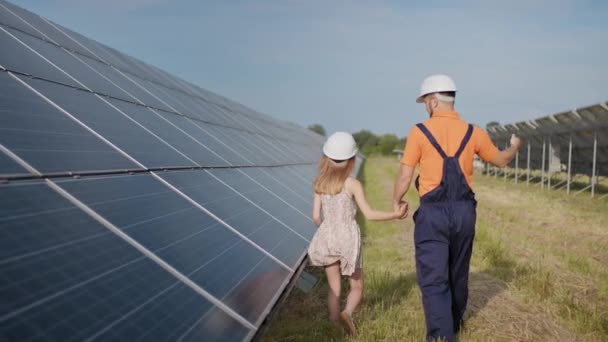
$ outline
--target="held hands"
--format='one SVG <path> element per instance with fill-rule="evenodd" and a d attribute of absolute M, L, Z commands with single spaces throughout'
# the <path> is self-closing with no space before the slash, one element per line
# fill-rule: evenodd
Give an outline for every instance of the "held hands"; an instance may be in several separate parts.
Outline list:
<path fill-rule="evenodd" d="M 406 201 L 401 201 L 397 203 L 394 203 L 393 207 L 394 211 L 394 218 L 402 220 L 408 217 L 409 205 Z"/>

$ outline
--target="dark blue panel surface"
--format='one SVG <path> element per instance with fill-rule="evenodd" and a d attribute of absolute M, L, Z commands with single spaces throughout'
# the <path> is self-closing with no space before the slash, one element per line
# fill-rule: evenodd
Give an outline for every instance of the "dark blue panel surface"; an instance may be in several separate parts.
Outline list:
<path fill-rule="evenodd" d="M 217 298 L 225 301 L 227 305 L 254 324 L 261 319 L 262 314 L 274 296 L 282 287 L 288 278 L 290 272 L 227 228 L 150 175 L 126 176 L 64 181 L 59 182 L 60 186 L 82 201 L 122 230 Z M 259 277 L 265 278 L 263 284 L 256 282 Z M 238 300 L 244 296 L 252 296 L 247 300 Z"/>
<path fill-rule="evenodd" d="M 139 168 L 118 152 L 51 105 L 46 101 L 4 72 L 0 72 L 0 101 L 2 105 L 0 109 L 0 143 L 38 170 L 43 173 L 62 172 L 75 172 L 91 170 L 101 170 L 134 169 Z"/>
<path fill-rule="evenodd" d="M 167 89 L 159 85 L 149 81 L 138 79 L 137 82 L 151 93 L 169 105 L 172 111 L 175 111 L 183 115 L 184 115 L 196 118 L 197 116 L 193 113 L 184 105 L 170 94 Z"/>
<path fill-rule="evenodd" d="M 5 6 L 14 13 L 9 20 L 18 25 L 10 25 L 20 30 L 39 38 L 46 39 L 53 43 L 84 55 L 91 56 L 95 56 L 80 45 L 60 31 L 53 25 L 49 23 L 38 15 L 4 1 L 0 1 Z M 2 12 L 4 8 L 0 8 L 0 12 Z M 21 19 L 17 18 L 18 15 Z"/>
<path fill-rule="evenodd" d="M 284 164 L 287 162 L 273 151 L 271 151 L 268 147 L 263 145 L 259 140 L 256 134 L 248 132 L 229 130 L 233 140 L 238 141 L 243 145 L 245 145 L 250 150 L 252 155 L 257 157 L 259 161 L 256 165 L 264 166 L 273 165 L 279 165 Z"/>
<path fill-rule="evenodd" d="M 284 177 L 281 179 L 288 179 L 288 181 L 283 183 L 287 183 L 289 187 L 293 187 L 294 190 L 301 194 L 305 197 L 312 196 L 313 188 L 313 181 L 312 177 L 308 178 L 302 175 L 295 170 L 301 168 L 304 170 L 311 165 L 299 165 L 297 166 L 292 166 L 277 168 L 268 169 L 268 173 L 269 172 L 276 175 L 276 177 Z M 313 172 L 317 170 L 315 168 Z"/>
<path fill-rule="evenodd" d="M 197 171 L 184 171 L 180 172 L 169 172 L 160 174 L 162 178 L 166 180 L 224 221 L 233 227 L 289 266 L 294 267 L 307 246 L 308 242 L 247 200 L 205 172 Z M 249 191 L 262 191 L 261 187 L 257 186 Z M 269 213 L 273 214 L 277 209 L 271 209 Z"/>
<path fill-rule="evenodd" d="M 229 146 L 244 158 L 254 165 L 262 165 L 266 166 L 271 165 L 275 165 L 276 161 L 267 156 L 262 154 L 252 146 L 245 139 L 240 137 L 245 132 L 238 130 L 219 126 L 207 125 L 205 128 L 218 139 L 222 141 Z"/>
<path fill-rule="evenodd" d="M 0 23 L 6 25 L 10 26 L 36 37 L 50 40 L 54 43 L 67 48 L 73 51 L 78 51 L 79 53 L 91 55 L 91 54 L 75 42 L 66 36 L 39 16 L 33 13 L 5 1 L 0 1 Z"/>
<path fill-rule="evenodd" d="M 163 167 L 194 166 L 195 164 L 188 160 L 177 151 L 131 120 L 93 94 L 40 80 L 23 78 L 27 83 L 64 109 L 148 168 Z"/>
<path fill-rule="evenodd" d="M 18 29 L 31 34 L 37 35 L 42 37 L 42 35 L 24 21 L 18 18 L 18 17 L 12 13 L 19 15 L 20 13 L 23 17 L 24 10 L 5 1 L 0 0 L 0 24 Z M 42 20 L 36 16 L 38 18 L 35 20 Z M 32 16 L 36 15 L 31 14 Z"/>
<path fill-rule="evenodd" d="M 304 179 L 309 181 L 312 187 L 313 182 L 317 175 L 318 171 L 318 165 L 314 164 L 315 165 L 305 165 L 289 166 L 288 169 L 299 176 L 299 178 L 304 178 Z"/>
<path fill-rule="evenodd" d="M 123 98 L 135 102 L 137 101 L 141 103 L 152 107 L 166 110 L 170 110 L 168 106 L 162 103 L 141 87 L 135 83 L 134 76 L 125 75 L 114 68 L 99 62 L 96 60 L 84 57 L 81 57 L 81 60 L 95 70 L 103 75 L 110 80 L 124 91 L 130 95 Z"/>
<path fill-rule="evenodd" d="M 236 124 L 227 118 L 225 114 L 217 110 L 216 106 L 205 101 L 197 97 L 193 97 L 192 102 L 193 106 L 197 109 L 197 113 L 202 120 L 204 120 L 219 124 L 220 125 L 241 127 L 242 125 Z"/>
<path fill-rule="evenodd" d="M 22 73 L 76 87 L 79 86 L 75 81 L 36 54 L 6 32 L 6 28 L 0 27 L 0 45 L 2 48 L 2 52 L 0 55 L 0 63 L 5 69 Z"/>
<path fill-rule="evenodd" d="M 278 156 L 278 157 L 282 162 L 282 164 L 291 164 L 298 163 L 302 158 L 302 156 L 296 153 L 290 152 L 286 147 L 285 141 L 282 141 L 274 138 L 267 135 L 262 135 L 256 134 L 256 139 L 260 141 L 260 145 L 264 150 L 269 152 L 272 155 Z"/>
<path fill-rule="evenodd" d="M 145 107 L 122 101 L 110 99 L 110 102 L 130 117 L 145 127 L 196 163 L 200 166 L 206 167 L 221 166 L 227 166 L 230 164 L 223 159 L 222 151 L 213 151 L 205 145 L 206 141 L 199 142 L 182 131 L 169 121 Z"/>
<path fill-rule="evenodd" d="M 301 156 L 293 153 L 288 152 L 285 148 L 285 142 L 277 139 L 272 138 L 268 136 L 259 134 L 251 134 L 251 140 L 256 142 L 256 145 L 259 146 L 262 151 L 278 160 L 278 163 L 283 165 L 292 163 L 296 163 Z"/>
<path fill-rule="evenodd" d="M 250 125 L 246 121 L 238 119 L 234 112 L 226 108 L 219 105 L 211 100 L 205 100 L 202 102 L 206 103 L 207 107 L 220 118 L 224 121 L 222 125 L 239 129 L 251 129 Z"/>
<path fill-rule="evenodd" d="M 175 340 L 181 336 L 214 340 L 240 340 L 249 333 L 247 329 L 212 305 L 209 301 L 183 283 L 51 189 L 44 183 L 0 185 L 0 240 L 2 244 L 0 266 L 0 340 L 16 341 L 33 340 L 77 341 L 95 337 L 114 340 Z M 204 317 L 215 317 L 218 321 L 212 326 Z"/>
<path fill-rule="evenodd" d="M 303 213 L 297 211 L 269 192 L 263 189 L 239 170 L 221 169 L 210 171 L 223 181 L 235 189 L 267 211 L 271 213 L 282 222 L 304 237 L 310 240 L 314 234 L 315 228 L 311 220 Z M 281 194 L 277 194 L 279 197 Z"/>
<path fill-rule="evenodd" d="M 4 176 L 11 176 L 29 174 L 29 172 L 23 168 L 3 153 L 0 153 L 0 178 Z"/>
<path fill-rule="evenodd" d="M 160 111 L 158 113 L 192 137 L 223 158 L 232 165 L 240 166 L 253 165 L 242 157 L 229 145 L 218 138 L 211 135 L 209 125 L 202 122 L 193 120 L 183 116 Z"/>
<path fill-rule="evenodd" d="M 39 39 L 17 31 L 8 30 L 20 40 L 32 48 L 41 55 L 85 86 L 79 85 L 80 88 L 87 88 L 94 92 L 123 99 L 129 96 L 85 64 L 63 49 Z"/>
<path fill-rule="evenodd" d="M 286 177 L 274 175 L 269 171 L 276 168 L 248 168 L 241 171 L 254 179 L 275 194 L 279 196 L 289 204 L 303 213 L 310 216 L 312 212 L 312 191 L 308 191 L 307 193 L 301 193 L 292 187 L 288 186 Z"/>
<path fill-rule="evenodd" d="M 61 25 L 55 24 L 59 29 L 72 39 L 78 42 L 78 44 L 85 47 L 84 51 L 78 49 L 77 51 L 86 55 L 90 55 L 95 58 L 107 64 L 122 70 L 128 70 L 128 66 L 116 57 L 116 51 L 100 43 L 88 38 Z"/>

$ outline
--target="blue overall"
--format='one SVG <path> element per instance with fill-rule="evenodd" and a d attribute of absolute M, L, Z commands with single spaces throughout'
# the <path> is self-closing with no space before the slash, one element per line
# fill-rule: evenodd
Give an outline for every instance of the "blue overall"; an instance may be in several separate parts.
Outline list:
<path fill-rule="evenodd" d="M 420 198 L 420 206 L 414 215 L 415 229 L 414 233 L 417 277 L 422 296 L 427 328 L 427 340 L 442 338 L 450 342 L 454 340 L 454 335 L 460 328 L 468 298 L 468 275 L 476 222 L 476 202 L 474 193 L 468 184 L 458 162 L 460 156 L 472 136 L 473 126 L 469 126 L 459 148 L 454 156 L 448 157 L 427 128 L 422 123 L 417 125 L 443 159 L 443 173 L 440 185 Z M 418 177 L 415 188 L 419 187 Z"/>

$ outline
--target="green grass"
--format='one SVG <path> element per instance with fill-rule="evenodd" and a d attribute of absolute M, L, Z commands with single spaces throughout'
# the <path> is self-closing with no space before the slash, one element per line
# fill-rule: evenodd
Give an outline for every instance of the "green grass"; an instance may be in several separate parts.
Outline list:
<path fill-rule="evenodd" d="M 565 192 L 547 191 L 490 177 L 475 176 L 475 188 L 479 202 L 477 227 L 471 266 L 469 308 L 465 327 L 459 341 L 583 340 L 594 341 L 608 340 L 608 236 L 606 203 L 588 198 L 567 196 Z M 365 279 L 364 301 L 354 317 L 360 333 L 354 341 L 424 341 L 425 326 L 420 294 L 416 281 L 413 242 L 413 223 L 411 219 L 395 222 L 366 222 L 359 216 L 364 242 L 363 250 Z M 316 268 L 309 268 L 320 280 L 311 294 L 305 294 L 295 288 L 261 339 L 265 341 L 341 341 L 347 339 L 340 328 L 328 323 L 325 297 L 327 288 L 323 271 Z M 365 163 L 361 176 L 369 202 L 374 208 L 390 210 L 392 187 L 399 164 L 391 158 L 370 158 Z M 413 214 L 418 202 L 415 191 L 410 191 L 407 196 Z M 343 283 L 343 294 L 348 293 L 346 278 Z"/>

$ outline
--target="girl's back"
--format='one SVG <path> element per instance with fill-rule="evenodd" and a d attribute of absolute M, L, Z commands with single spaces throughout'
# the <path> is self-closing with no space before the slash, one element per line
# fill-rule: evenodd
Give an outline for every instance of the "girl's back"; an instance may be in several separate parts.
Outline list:
<path fill-rule="evenodd" d="M 346 190 L 346 182 L 342 190 L 342 191 L 334 195 L 324 194 L 321 195 L 321 209 L 324 219 L 324 223 L 332 225 L 351 225 L 355 220 L 357 208 L 356 204 L 353 198 L 353 195 Z"/>
<path fill-rule="evenodd" d="M 323 214 L 323 220 L 311 242 L 309 249 L 309 255 L 313 265 L 329 265 L 338 261 L 343 275 L 351 275 L 356 269 L 361 267 L 361 251 L 360 230 L 355 220 L 357 208 L 356 204 L 353 199 L 353 195 L 349 193 L 345 184 L 340 192 L 332 195 L 326 194 L 320 194 L 321 204 L 321 210 Z"/>

